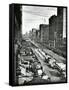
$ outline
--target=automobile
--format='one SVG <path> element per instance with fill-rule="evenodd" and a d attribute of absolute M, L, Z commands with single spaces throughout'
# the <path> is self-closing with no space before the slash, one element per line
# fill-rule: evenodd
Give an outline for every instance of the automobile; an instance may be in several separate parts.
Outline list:
<path fill-rule="evenodd" d="M 49 63 L 50 58 L 51 60 L 51 55 L 50 57 L 47 53 L 45 56 L 45 61 L 43 62 Z"/>
<path fill-rule="evenodd" d="M 22 62 L 24 63 L 20 65 L 20 68 L 22 76 L 25 76 L 23 77 L 28 76 L 32 76 L 33 74 L 29 69 L 30 66 L 29 66 L 28 62 L 24 61 L 26 62 Z"/>
<path fill-rule="evenodd" d="M 41 65 L 42 64 L 37 62 L 36 68 L 38 76 L 41 77 L 43 73 L 43 69 Z"/>
<path fill-rule="evenodd" d="M 49 66 L 54 69 L 54 68 L 56 64 L 56 60 L 54 58 L 50 58 L 48 63 L 48 67 Z"/>
<path fill-rule="evenodd" d="M 22 66 L 25 66 L 23 67 L 28 68 L 30 63 L 29 61 L 21 61 Z"/>
<path fill-rule="evenodd" d="M 47 59 L 51 58 L 51 56 L 47 54 L 48 55 L 45 55 L 46 60 Z"/>
<path fill-rule="evenodd" d="M 66 71 L 66 65 L 63 63 L 56 63 L 61 69 L 62 71 Z"/>
<path fill-rule="evenodd" d="M 42 69 L 38 69 L 37 72 L 38 76 L 40 76 L 41 78 L 43 71 Z"/>
<path fill-rule="evenodd" d="M 18 82 L 20 86 L 21 85 L 22 85 L 31 81 L 33 78 L 32 76 L 28 77 L 23 77 L 20 75 L 18 80 L 20 81 Z"/>
<path fill-rule="evenodd" d="M 66 71 L 62 71 L 61 76 L 62 74 L 61 78 L 63 79 L 66 79 Z"/>
<path fill-rule="evenodd" d="M 49 81 L 50 81 L 50 77 L 45 73 L 43 71 L 42 78 L 43 79 Z"/>
<path fill-rule="evenodd" d="M 38 63 L 37 61 L 36 69 L 41 69 L 42 68 L 41 63 Z"/>
<path fill-rule="evenodd" d="M 50 77 L 47 75 L 43 75 L 42 79 L 49 80 L 50 80 Z"/>
<path fill-rule="evenodd" d="M 17 77 L 19 75 L 21 75 L 21 69 L 19 67 L 16 69 L 16 73 Z"/>
<path fill-rule="evenodd" d="M 54 58 L 51 58 L 49 59 L 49 63 L 52 67 L 56 61 Z"/>

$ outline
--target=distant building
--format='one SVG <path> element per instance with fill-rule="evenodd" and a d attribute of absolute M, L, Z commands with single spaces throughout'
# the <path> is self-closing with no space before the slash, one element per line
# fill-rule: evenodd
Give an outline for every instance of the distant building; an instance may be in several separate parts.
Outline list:
<path fill-rule="evenodd" d="M 33 28 L 32 31 L 32 40 L 35 41 L 36 41 L 36 30 L 38 29 Z"/>
<path fill-rule="evenodd" d="M 49 25 L 44 24 L 40 24 L 40 41 L 46 43 L 49 39 Z"/>
<path fill-rule="evenodd" d="M 36 41 L 39 42 L 40 42 L 40 30 L 36 30 Z"/>
<path fill-rule="evenodd" d="M 29 31 L 29 37 L 32 41 L 32 31 Z"/>

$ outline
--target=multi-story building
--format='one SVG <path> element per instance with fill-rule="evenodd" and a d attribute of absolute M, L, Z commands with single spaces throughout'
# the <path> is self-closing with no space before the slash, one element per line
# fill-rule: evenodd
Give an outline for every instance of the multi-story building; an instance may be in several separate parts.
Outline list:
<path fill-rule="evenodd" d="M 15 30 L 14 31 L 15 35 L 15 39 L 16 39 L 20 40 L 22 37 L 22 13 L 21 8 L 23 7 L 16 5 L 14 7 L 14 11 L 15 23 L 14 22 L 15 26 Z"/>
<path fill-rule="evenodd" d="M 36 30 L 36 41 L 39 42 L 40 42 L 40 30 Z"/>
<path fill-rule="evenodd" d="M 40 24 L 40 42 L 44 43 L 48 42 L 49 38 L 49 25 L 44 24 Z"/>
<path fill-rule="evenodd" d="M 53 47 L 55 47 L 55 44 L 54 44 L 56 40 L 57 27 L 57 16 L 54 15 L 50 17 L 49 20 L 49 42 L 50 44 L 49 45 Z"/>
<path fill-rule="evenodd" d="M 56 46 L 57 48 L 61 47 L 63 38 L 63 30 L 64 32 L 66 29 L 66 16 L 63 16 L 67 14 L 66 13 L 65 8 L 61 8 L 63 7 L 59 8 L 58 6 L 57 11 L 57 41 Z M 65 30 L 64 30 L 64 29 L 65 29 Z"/>
<path fill-rule="evenodd" d="M 32 41 L 32 31 L 29 31 L 29 37 Z"/>
<path fill-rule="evenodd" d="M 32 40 L 35 41 L 36 41 L 36 30 L 38 29 L 33 28 L 32 31 Z"/>
<path fill-rule="evenodd" d="M 57 16 L 54 15 L 49 18 L 49 38 L 50 46 L 57 48 L 61 46 L 63 38 L 63 29 L 67 29 L 64 27 L 66 27 L 66 23 L 65 25 L 66 21 L 66 17 L 65 19 L 66 16 L 63 16 L 67 13 L 66 12 L 64 9 L 66 8 L 58 7 L 57 10 Z"/>

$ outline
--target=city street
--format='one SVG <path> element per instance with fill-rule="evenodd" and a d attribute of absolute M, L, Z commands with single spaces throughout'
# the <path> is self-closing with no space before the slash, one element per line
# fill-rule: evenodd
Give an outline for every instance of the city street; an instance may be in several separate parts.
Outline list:
<path fill-rule="evenodd" d="M 23 56 L 19 58 L 23 58 L 21 59 L 20 60 L 19 66 L 21 70 L 21 75 L 19 77 L 19 84 L 21 84 L 25 82 L 23 81 L 32 82 L 30 81 L 35 80 L 36 83 L 38 78 L 39 78 L 39 76 L 41 80 L 46 80 L 46 84 L 48 82 L 47 79 L 48 78 L 50 78 L 50 83 L 53 82 L 60 82 L 65 81 L 66 71 L 63 72 L 65 72 L 63 76 L 61 69 L 62 71 L 62 69 L 66 70 L 66 67 L 64 63 L 63 64 L 63 60 L 66 60 L 64 58 L 58 55 L 50 50 L 44 48 L 43 50 L 40 46 L 29 39 L 25 41 L 29 44 L 29 47 L 25 47 L 28 48 L 28 53 L 30 54 L 30 50 L 29 49 L 31 49 L 33 53 L 33 55 L 30 55 L 32 56 L 28 55 L 27 56 L 23 55 Z M 32 65 L 33 68 L 35 64 L 35 66 L 34 70 L 37 66 L 38 65 L 39 67 L 39 62 L 42 67 L 42 73 L 40 70 L 39 72 L 37 76 L 38 76 L 36 80 L 35 77 L 36 79 L 36 76 L 33 77 L 33 74 L 35 74 L 31 71 L 30 70 L 29 65 Z M 45 76 L 40 77 L 41 74 L 42 75 L 43 72 L 45 75 Z M 27 72 L 26 73 L 26 68 L 29 68 L 29 71 Z M 33 56 L 34 54 L 36 57 L 37 58 L 33 58 Z M 30 62 L 34 62 L 34 64 L 32 63 L 33 64 L 29 64 Z M 25 52 L 23 51 L 25 50 L 21 50 L 21 53 Z M 34 72 L 36 73 L 39 71 L 37 70 Z M 24 63 L 28 63 L 27 65 L 23 64 Z M 46 52 L 47 55 L 45 55 Z M 45 61 L 49 60 L 48 61 L 48 62 Z M 25 53 L 27 50 L 26 48 L 26 50 Z M 23 61 L 23 63 L 21 62 Z M 48 59 L 49 58 L 51 59 Z M 54 68 L 55 67 L 57 68 Z M 33 82 L 34 84 L 34 81 Z"/>
<path fill-rule="evenodd" d="M 60 81 L 60 79 L 61 77 L 56 74 L 60 73 L 57 71 L 59 70 L 53 69 L 48 66 L 47 65 L 43 60 L 41 57 L 40 58 L 38 54 L 37 54 L 39 62 L 40 61 L 43 68 L 43 70 L 50 78 L 51 76 L 51 81 L 56 82 L 56 81 Z M 64 60 L 66 59 L 64 58 L 63 57 L 58 55 L 50 50 L 46 48 L 47 49 L 43 49 L 43 51 L 50 55 L 53 59 L 54 57 L 56 61 L 60 63 L 63 63 L 63 59 Z M 37 46 L 39 45 L 35 44 L 33 45 Z M 40 48 L 40 47 L 39 46 L 39 48 Z"/>

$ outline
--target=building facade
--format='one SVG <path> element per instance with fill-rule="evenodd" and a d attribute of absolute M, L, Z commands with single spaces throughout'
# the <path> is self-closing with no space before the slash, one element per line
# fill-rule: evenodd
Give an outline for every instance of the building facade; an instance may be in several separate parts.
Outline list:
<path fill-rule="evenodd" d="M 55 48 L 57 48 L 61 47 L 63 38 L 63 30 L 66 26 L 65 25 L 66 21 L 65 23 L 66 20 L 64 19 L 66 19 L 64 15 L 66 12 L 65 13 L 64 8 L 60 7 L 59 7 L 57 9 L 57 16 L 54 15 L 49 18 L 49 39 L 50 45 L 48 46 L 51 46 Z"/>
<path fill-rule="evenodd" d="M 67 22 L 64 22 L 63 18 L 64 20 L 64 8 L 59 8 L 58 6 L 57 11 L 57 39 L 56 48 L 57 48 L 61 47 L 63 39 L 63 31 L 64 27 L 67 27 L 62 25 L 65 23 Z"/>
<path fill-rule="evenodd" d="M 40 40 L 40 30 L 36 30 L 36 40 L 39 44 Z"/>
<path fill-rule="evenodd" d="M 40 42 L 44 43 L 48 42 L 49 38 L 49 25 L 44 24 L 40 24 Z"/>
<path fill-rule="evenodd" d="M 14 12 L 15 24 L 14 22 L 15 26 L 15 32 L 14 30 L 15 35 L 15 39 L 20 40 L 22 37 L 22 10 L 21 12 L 22 7 L 17 5 L 15 5 L 14 8 Z"/>
<path fill-rule="evenodd" d="M 57 16 L 54 15 L 50 17 L 49 20 L 49 44 L 51 47 L 55 47 L 55 44 L 57 36 L 56 37 L 57 31 Z"/>
<path fill-rule="evenodd" d="M 32 30 L 32 40 L 35 41 L 36 41 L 36 31 L 37 31 L 34 27 Z"/>

